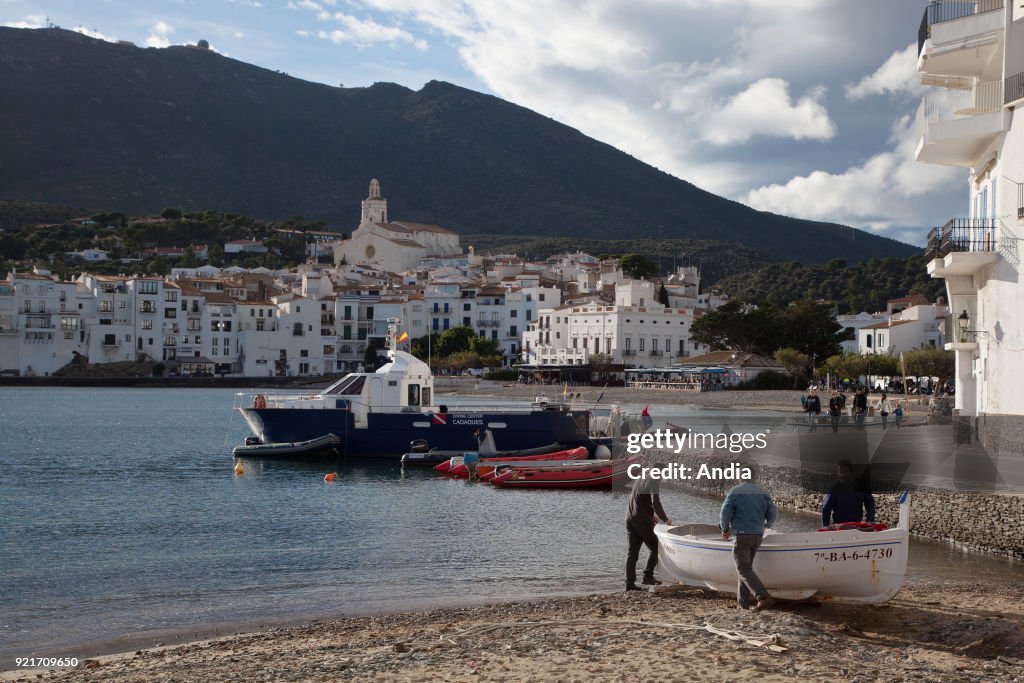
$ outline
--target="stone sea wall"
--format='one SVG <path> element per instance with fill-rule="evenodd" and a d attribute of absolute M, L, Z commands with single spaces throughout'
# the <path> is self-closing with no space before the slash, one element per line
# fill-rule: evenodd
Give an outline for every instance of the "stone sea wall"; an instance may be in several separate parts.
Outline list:
<path fill-rule="evenodd" d="M 1024 559 L 1024 496 L 994 495 L 910 487 L 911 491 L 911 533 L 927 538 L 954 543 L 960 546 Z M 778 506 L 794 510 L 819 513 L 824 493 L 836 478 L 831 472 L 809 473 L 796 468 L 758 464 L 757 482 L 770 493 Z M 874 486 L 878 520 L 894 526 L 898 518 L 898 491 L 886 489 L 885 482 L 879 482 Z M 702 463 L 712 467 L 726 467 L 736 460 L 732 457 L 701 453 L 693 454 L 684 453 L 663 459 L 687 465 L 695 473 Z M 722 497 L 733 483 L 719 480 L 695 479 L 681 484 L 670 484 Z"/>

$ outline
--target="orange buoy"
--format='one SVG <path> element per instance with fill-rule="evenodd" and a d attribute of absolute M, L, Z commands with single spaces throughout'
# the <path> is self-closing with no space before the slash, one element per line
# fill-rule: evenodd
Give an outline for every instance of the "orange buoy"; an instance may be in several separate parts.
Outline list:
<path fill-rule="evenodd" d="M 324 480 L 326 482 L 332 482 L 335 480 L 336 476 L 336 472 L 332 472 L 325 475 Z"/>
<path fill-rule="evenodd" d="M 242 461 L 237 461 L 234 468 L 234 473 L 237 475 L 244 475 L 244 467 Z"/>

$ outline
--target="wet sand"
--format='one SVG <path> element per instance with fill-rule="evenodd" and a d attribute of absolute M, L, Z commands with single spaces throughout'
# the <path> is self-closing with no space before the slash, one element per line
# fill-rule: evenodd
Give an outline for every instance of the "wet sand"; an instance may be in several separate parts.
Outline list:
<path fill-rule="evenodd" d="M 769 681 L 834 680 L 1024 681 L 1024 609 L 1019 598 L 1024 584 L 931 583 L 907 585 L 891 602 L 877 606 L 801 603 L 784 603 L 767 613 L 739 610 L 731 596 L 690 589 L 650 593 L 620 593 L 339 620 L 328 623 L 273 630 L 87 660 L 74 670 L 4 672 L 2 680 L 107 681 L 381 681 L 533 681 L 732 680 L 750 678 Z"/>

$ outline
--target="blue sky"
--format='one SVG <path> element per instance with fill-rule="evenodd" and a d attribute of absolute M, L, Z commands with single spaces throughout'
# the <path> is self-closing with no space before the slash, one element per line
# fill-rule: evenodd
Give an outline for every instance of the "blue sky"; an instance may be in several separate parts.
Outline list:
<path fill-rule="evenodd" d="M 105 39 L 121 39 L 156 48 L 205 40 L 227 56 L 310 80 L 353 87 L 389 80 L 418 90 L 427 80 L 444 80 L 502 97 L 560 121 L 707 190 L 777 213 L 849 224 L 914 243 L 922 243 L 926 230 L 966 211 L 966 170 L 922 165 L 912 161 L 918 134 L 915 115 L 923 90 L 915 74 L 917 30 L 926 1 L 909 0 L 411 0 L 0 0 L 0 25 L 38 28 L 47 21 Z"/>

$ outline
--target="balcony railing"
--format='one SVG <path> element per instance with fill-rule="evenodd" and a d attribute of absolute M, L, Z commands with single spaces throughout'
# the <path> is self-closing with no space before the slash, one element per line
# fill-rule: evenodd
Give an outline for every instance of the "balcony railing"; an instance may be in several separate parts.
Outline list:
<path fill-rule="evenodd" d="M 924 44 L 931 34 L 931 25 L 997 10 L 1003 9 L 1005 0 L 933 0 L 925 9 L 918 35 L 918 55 L 922 51 Z"/>
<path fill-rule="evenodd" d="M 663 355 L 663 352 L 658 350 L 651 350 L 649 354 L 652 357 L 659 357 Z"/>
<path fill-rule="evenodd" d="M 951 220 L 941 227 L 934 228 L 929 234 L 925 255 L 927 259 L 942 258 L 950 253 L 959 252 L 993 252 L 997 247 L 997 221 L 993 219 L 975 219 L 962 218 Z"/>
<path fill-rule="evenodd" d="M 635 356 L 636 354 L 636 350 L 634 349 L 624 349 L 621 354 L 625 357 Z"/>
<path fill-rule="evenodd" d="M 1004 104 L 1008 104 L 1017 100 L 1024 98 L 1024 73 L 1019 73 L 1005 79 L 1004 86 Z"/>
<path fill-rule="evenodd" d="M 972 83 L 969 79 L 962 79 L 963 86 L 932 92 L 925 97 L 923 112 L 926 122 L 948 121 L 971 116 L 978 116 L 1000 112 L 1004 104 L 1004 84 L 1003 80 Z"/>

